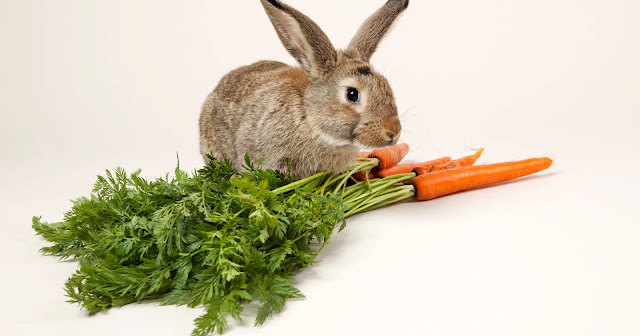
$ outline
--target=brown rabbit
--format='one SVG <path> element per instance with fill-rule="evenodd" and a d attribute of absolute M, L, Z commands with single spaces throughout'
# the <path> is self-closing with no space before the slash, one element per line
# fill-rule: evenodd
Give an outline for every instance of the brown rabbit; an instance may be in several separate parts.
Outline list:
<path fill-rule="evenodd" d="M 286 169 L 286 159 L 290 159 L 292 175 L 303 177 L 322 171 L 340 172 L 352 164 L 359 149 L 384 147 L 397 143 L 401 130 L 394 95 L 387 80 L 373 70 L 369 62 L 380 41 L 390 29 L 394 21 L 408 6 L 410 0 L 390 0 L 361 26 L 346 50 L 336 51 L 329 39 L 316 23 L 295 9 L 277 0 L 260 0 L 284 46 L 301 66 L 293 67 L 276 61 L 262 61 L 235 70 L 226 75 L 204 103 L 200 119 L 201 152 L 205 156 L 210 153 L 219 158 L 227 158 L 240 170 L 246 153 L 254 162 L 263 157 L 267 159 L 261 167 L 282 170 Z"/>

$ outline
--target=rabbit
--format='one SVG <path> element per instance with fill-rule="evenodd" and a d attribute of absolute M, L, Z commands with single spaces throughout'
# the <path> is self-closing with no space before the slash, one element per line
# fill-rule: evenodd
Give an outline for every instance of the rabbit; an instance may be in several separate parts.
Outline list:
<path fill-rule="evenodd" d="M 274 61 L 262 61 L 233 70 L 225 76 L 204 103 L 199 121 L 201 152 L 206 161 L 208 152 L 215 157 L 229 159 L 236 169 L 242 170 L 246 153 L 253 162 L 265 158 L 260 168 L 284 171 L 288 169 L 293 176 L 304 177 L 320 172 L 341 172 L 354 163 L 359 150 L 396 145 L 401 132 L 401 126 L 393 92 L 387 79 L 375 71 L 369 63 L 381 40 L 387 33 L 396 19 L 409 6 L 409 0 L 388 0 L 386 4 L 365 21 L 345 50 L 336 50 L 327 36 L 315 22 L 297 10 L 278 0 L 260 0 L 284 47 L 300 63 L 298 68 Z"/>

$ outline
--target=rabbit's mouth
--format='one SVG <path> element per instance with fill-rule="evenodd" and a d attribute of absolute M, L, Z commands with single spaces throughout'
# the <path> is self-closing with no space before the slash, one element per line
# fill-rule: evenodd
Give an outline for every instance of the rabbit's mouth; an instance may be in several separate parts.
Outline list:
<path fill-rule="evenodd" d="M 376 145 L 366 144 L 364 144 L 358 141 L 354 141 L 353 144 L 355 147 L 362 151 L 369 151 L 380 148 L 392 146 L 398 143 L 397 139 L 393 140 L 392 140 L 385 142 L 380 143 Z"/>
<path fill-rule="evenodd" d="M 366 123 L 356 128 L 352 134 L 352 141 L 355 146 L 362 149 L 372 149 L 385 147 L 395 145 L 399 140 L 401 132 L 401 128 L 399 122 L 394 122 L 384 126 L 379 123 Z"/>
<path fill-rule="evenodd" d="M 358 140 L 354 140 L 353 143 L 354 146 L 361 150 L 369 150 L 386 147 L 391 146 L 392 146 L 398 143 L 398 138 L 395 138 L 391 140 L 380 140 L 374 141 Z"/>

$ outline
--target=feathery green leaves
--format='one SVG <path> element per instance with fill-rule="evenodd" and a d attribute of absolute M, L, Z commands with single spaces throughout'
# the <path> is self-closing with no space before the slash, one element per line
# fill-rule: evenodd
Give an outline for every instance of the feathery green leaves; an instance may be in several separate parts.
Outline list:
<path fill-rule="evenodd" d="M 262 303 L 256 323 L 261 325 L 269 317 L 282 310 L 287 299 L 303 297 L 291 283 L 291 274 L 315 262 L 316 249 L 312 248 L 313 240 L 323 241 L 342 216 L 340 198 L 315 199 L 309 192 L 297 191 L 276 195 L 270 191 L 296 181 L 290 176 L 280 172 L 260 169 L 247 160 L 245 173 L 236 171 L 229 162 L 212 158 L 207 166 L 191 175 L 176 168 L 174 177 L 148 181 L 142 178 L 139 171 L 128 176 L 121 167 L 98 178 L 90 197 L 77 199 L 61 223 L 44 223 L 37 217 L 32 218 L 34 231 L 54 244 L 41 250 L 46 254 L 79 261 L 79 269 L 66 281 L 65 288 L 71 302 L 80 304 L 92 314 L 142 300 L 157 299 L 163 304 L 205 306 L 205 314 L 196 320 L 194 335 L 206 335 L 213 331 L 222 332 L 227 329 L 227 318 L 241 319 L 242 305 L 254 299 Z"/>
<path fill-rule="evenodd" d="M 33 218 L 33 230 L 53 244 L 40 250 L 45 254 L 79 261 L 78 270 L 64 283 L 69 302 L 79 304 L 93 314 L 143 300 L 157 300 L 164 305 L 204 306 L 206 312 L 196 320 L 193 335 L 202 336 L 215 332 L 222 333 L 228 328 L 228 317 L 240 321 L 243 306 L 252 300 L 260 303 L 255 324 L 262 325 L 268 318 L 282 311 L 287 300 L 305 297 L 292 284 L 292 275 L 315 262 L 320 246 L 324 246 L 338 225 L 344 226 L 345 215 L 364 211 L 382 203 L 387 204 L 406 198 L 409 193 L 398 193 L 402 180 L 385 179 L 380 188 L 373 189 L 367 184 L 357 183 L 350 187 L 344 187 L 352 173 L 375 166 L 378 162 L 364 160 L 348 173 L 338 176 L 322 173 L 303 180 L 297 180 L 286 173 L 260 169 L 247 158 L 242 172 L 235 170 L 229 161 L 211 158 L 204 168 L 191 174 L 176 168 L 173 178 L 167 177 L 149 181 L 142 178 L 139 170 L 129 175 L 121 168 L 98 177 L 90 197 L 77 198 L 60 223 L 45 223 L 38 217 Z M 329 191 L 343 191 L 339 195 Z"/>

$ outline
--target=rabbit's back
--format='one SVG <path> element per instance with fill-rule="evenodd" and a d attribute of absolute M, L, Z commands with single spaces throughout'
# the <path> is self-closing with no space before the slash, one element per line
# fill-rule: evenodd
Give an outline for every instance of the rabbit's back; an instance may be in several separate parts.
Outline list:
<path fill-rule="evenodd" d="M 251 65 L 238 68 L 223 77 L 217 87 L 208 97 L 204 104 L 200 118 L 200 133 L 201 151 L 203 155 L 210 153 L 217 157 L 230 159 L 239 169 L 245 154 L 249 154 L 254 161 L 267 156 L 267 167 L 279 168 L 280 163 L 270 161 L 279 160 L 291 139 L 294 129 L 300 131 L 301 127 L 299 113 L 304 90 L 308 84 L 308 80 L 301 70 L 276 61 L 261 61 Z"/>
<path fill-rule="evenodd" d="M 283 63 L 274 61 L 261 61 L 256 63 L 238 68 L 232 71 L 223 77 L 213 92 L 219 97 L 219 100 L 230 104 L 237 104 L 246 101 L 248 97 L 255 93 L 260 88 L 273 82 L 273 78 L 279 73 L 291 67 Z"/>

